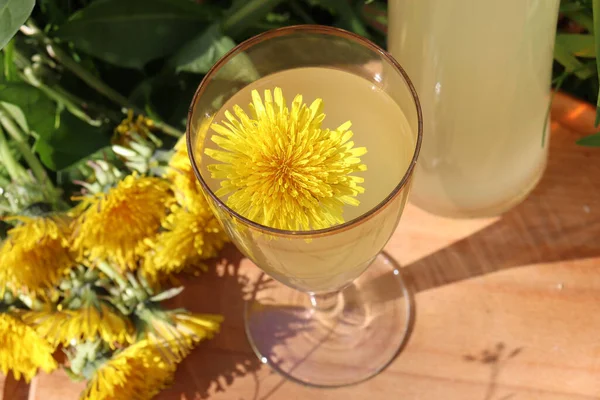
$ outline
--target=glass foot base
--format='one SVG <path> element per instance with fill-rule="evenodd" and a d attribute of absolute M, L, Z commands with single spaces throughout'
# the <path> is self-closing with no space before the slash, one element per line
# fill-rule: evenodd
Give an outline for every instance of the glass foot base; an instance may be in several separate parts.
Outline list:
<path fill-rule="evenodd" d="M 400 270 L 394 261 L 382 253 L 360 277 L 339 294 L 337 304 L 326 311 L 316 310 L 311 304 L 311 297 L 272 280 L 258 292 L 256 298 L 246 304 L 245 314 L 246 330 L 250 343 L 260 360 L 287 378 L 301 384 L 318 387 L 336 387 L 354 384 L 370 378 L 382 371 L 395 357 L 403 347 L 409 337 L 414 319 L 413 300 L 402 278 Z"/>

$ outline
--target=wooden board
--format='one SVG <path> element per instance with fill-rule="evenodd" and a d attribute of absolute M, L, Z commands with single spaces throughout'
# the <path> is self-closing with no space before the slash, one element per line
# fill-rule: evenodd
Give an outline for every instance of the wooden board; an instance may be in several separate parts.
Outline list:
<path fill-rule="evenodd" d="M 253 288 L 249 277 L 255 276 L 258 269 L 231 247 L 226 253 L 224 261 L 209 274 L 190 280 L 179 303 L 194 311 L 222 313 L 226 318 L 221 334 L 213 340 L 202 344 L 179 368 L 174 386 L 159 396 L 159 400 L 184 399 L 273 400 L 312 399 L 328 400 L 379 399 L 428 400 L 488 400 L 531 399 L 555 400 L 596 399 L 600 396 L 600 149 L 577 147 L 574 140 L 593 132 L 594 108 L 563 95 L 557 95 L 553 107 L 550 162 L 542 181 L 526 201 L 501 217 L 479 220 L 454 220 L 437 218 L 410 205 L 386 250 L 399 261 L 415 293 L 416 305 L 416 322 L 407 346 L 390 367 L 375 378 L 354 387 L 331 390 L 315 390 L 285 381 L 258 361 L 246 341 L 242 320 L 243 300 Z M 30 387 L 10 380 L 0 383 L 5 400 L 76 400 L 83 385 L 73 383 L 62 373 L 39 376 Z"/>

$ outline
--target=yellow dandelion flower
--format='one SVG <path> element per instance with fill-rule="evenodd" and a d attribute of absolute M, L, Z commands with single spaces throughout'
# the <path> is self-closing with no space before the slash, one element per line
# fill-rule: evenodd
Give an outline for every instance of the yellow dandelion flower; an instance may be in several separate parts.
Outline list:
<path fill-rule="evenodd" d="M 6 239 L 0 246 L 0 293 L 7 288 L 14 291 L 39 292 L 45 289 L 53 287 L 57 284 L 63 274 L 72 266 L 73 262 L 69 249 L 69 220 L 61 215 L 52 217 L 15 217 L 22 223 L 9 231 Z"/>
<path fill-rule="evenodd" d="M 87 305 L 75 310 L 68 309 L 49 311 L 30 311 L 23 313 L 22 320 L 35 328 L 38 334 L 46 339 L 49 343 L 55 347 L 59 345 L 67 346 L 71 345 L 73 341 L 77 342 L 92 341 L 100 338 L 114 349 L 117 344 L 128 344 L 134 342 L 134 330 L 130 321 L 104 302 L 100 302 L 99 305 Z"/>
<path fill-rule="evenodd" d="M 185 137 L 181 137 L 174 147 L 174 152 L 169 161 L 165 176 L 172 184 L 172 189 L 179 204 L 186 207 L 192 207 L 196 202 L 203 203 L 206 201 L 200 185 L 195 176 L 188 153 L 186 144 Z M 203 140 L 212 122 L 212 118 L 207 118 L 202 121 L 198 130 L 198 140 Z"/>
<path fill-rule="evenodd" d="M 165 176 L 172 184 L 172 188 L 178 203 L 182 205 L 188 205 L 192 201 L 196 199 L 200 201 L 205 201 L 204 198 L 197 199 L 198 195 L 202 196 L 200 186 L 195 177 L 188 155 L 185 138 L 181 138 L 174 147 L 174 152 L 169 161 Z"/>
<path fill-rule="evenodd" d="M 171 208 L 171 212 L 163 222 L 163 231 L 154 238 L 146 241 L 149 250 L 143 265 L 144 271 L 151 277 L 157 277 L 180 272 L 189 267 L 203 267 L 203 261 L 217 256 L 219 252 L 228 240 L 220 224 L 211 211 L 205 201 L 198 201 L 189 209 L 174 204 Z"/>
<path fill-rule="evenodd" d="M 324 119 L 322 99 L 317 99 L 309 106 L 303 103 L 302 95 L 296 95 L 289 110 L 281 89 L 276 87 L 272 96 L 270 89 L 264 91 L 264 103 L 256 90 L 252 91 L 251 118 L 237 105 L 233 107 L 233 114 L 228 111 L 224 114 L 228 120 L 211 126 L 216 133 L 210 139 L 222 149 L 206 149 L 204 153 L 220 163 L 209 165 L 212 177 L 221 180 L 221 187 L 215 194 L 220 197 L 227 197 L 227 205 L 249 219 L 264 225 L 280 229 L 295 230 L 322 229 L 343 222 L 342 211 L 345 204 L 356 206 L 360 202 L 354 197 L 365 191 L 360 185 L 364 179 L 350 174 L 367 169 L 359 158 L 367 152 L 364 147 L 354 148 L 350 120 L 334 130 L 321 128 Z"/>
<path fill-rule="evenodd" d="M 111 400 L 115 399 L 140 400 L 147 400 L 152 398 L 172 382 L 176 364 L 165 361 L 162 355 L 162 349 L 146 340 L 142 340 L 127 348 L 114 356 L 97 370 L 81 396 L 81 400 Z"/>
<path fill-rule="evenodd" d="M 177 203 L 171 207 L 171 212 L 162 223 L 163 231 L 154 237 L 145 240 L 147 251 L 143 267 L 148 276 L 155 279 L 170 274 L 180 272 L 189 266 L 204 267 L 202 261 L 216 256 L 227 240 L 222 228 L 211 211 L 193 171 L 188 154 L 185 138 L 180 138 L 176 144 L 164 177 L 170 182 Z M 200 126 L 199 131 L 201 136 L 205 134 L 211 121 L 206 119 Z"/>
<path fill-rule="evenodd" d="M 8 314 L 0 314 L 0 368 L 5 375 L 12 370 L 14 377 L 18 380 L 23 376 L 28 383 L 36 374 L 39 368 L 46 372 L 50 372 L 57 368 L 57 363 L 52 355 L 53 349 L 50 344 L 38 335 L 33 328 L 29 327 L 20 320 Z"/>
<path fill-rule="evenodd" d="M 112 140 L 113 144 L 125 146 L 133 139 L 133 135 L 136 134 L 143 138 L 147 137 L 150 133 L 150 129 L 154 127 L 154 122 L 149 118 L 139 115 L 135 119 L 133 110 L 129 109 L 127 115 L 127 117 L 115 128 Z"/>
<path fill-rule="evenodd" d="M 140 255 L 140 249 L 144 239 L 155 235 L 168 211 L 172 198 L 168 182 L 164 179 L 151 177 L 139 177 L 134 174 L 126 177 L 113 188 L 106 193 L 97 194 L 82 199 L 84 209 L 74 223 L 74 232 L 73 247 L 80 255 L 85 256 L 92 260 L 97 259 L 102 259 L 130 269 L 135 269 Z"/>
<path fill-rule="evenodd" d="M 174 356 L 174 360 L 177 362 L 186 357 L 197 344 L 203 340 L 212 338 L 219 330 L 220 324 L 223 320 L 222 316 L 206 314 L 195 314 L 184 311 L 170 311 L 160 316 L 153 316 L 149 318 L 150 326 L 150 330 L 147 335 L 148 340 L 152 343 L 166 345 L 166 349 Z"/>

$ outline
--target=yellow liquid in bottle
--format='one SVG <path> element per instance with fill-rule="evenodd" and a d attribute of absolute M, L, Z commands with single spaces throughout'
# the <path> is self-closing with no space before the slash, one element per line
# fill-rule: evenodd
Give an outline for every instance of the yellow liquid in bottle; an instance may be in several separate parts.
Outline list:
<path fill-rule="evenodd" d="M 547 131 L 544 146 L 542 140 L 550 98 L 550 79 L 559 0 L 390 0 L 388 41 L 391 54 L 402 64 L 416 87 L 424 114 L 424 138 L 410 201 L 428 211 L 445 216 L 462 217 L 490 216 L 502 212 L 522 200 L 533 188 L 541 176 L 546 164 L 549 136 Z"/>

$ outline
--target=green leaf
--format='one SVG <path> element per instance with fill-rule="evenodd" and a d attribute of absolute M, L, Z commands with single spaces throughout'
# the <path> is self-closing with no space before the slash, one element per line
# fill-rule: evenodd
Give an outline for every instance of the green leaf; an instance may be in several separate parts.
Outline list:
<path fill-rule="evenodd" d="M 335 14 L 336 10 L 332 7 L 330 6 L 328 1 L 326 0 L 305 0 L 306 2 L 309 6 L 319 8 L 325 11 L 330 14 Z"/>
<path fill-rule="evenodd" d="M 4 47 L 16 33 L 20 27 L 27 19 L 30 15 L 35 4 L 35 0 L 0 0 L 0 50 Z"/>
<path fill-rule="evenodd" d="M 572 3 L 563 1 L 562 3 L 561 1 L 559 12 L 562 13 L 566 13 L 584 10 L 585 6 L 581 4 L 577 3 Z"/>
<path fill-rule="evenodd" d="M 595 27 L 594 32 L 595 44 L 596 54 L 600 54 L 600 0 L 593 0 L 593 22 Z M 600 89 L 599 91 L 597 101 L 597 107 L 596 114 L 595 125 L 598 126 L 600 122 Z M 597 74 L 600 78 L 600 63 L 597 61 Z"/>
<path fill-rule="evenodd" d="M 13 140 L 7 140 L 7 145 L 9 152 L 14 160 L 18 162 L 22 159 L 22 154 Z M 0 168 L 2 168 L 2 164 L 0 162 Z"/>
<path fill-rule="evenodd" d="M 558 43 L 571 53 L 577 57 L 594 58 L 596 57 L 594 36 L 590 34 L 557 34 L 556 39 L 556 43 Z"/>
<path fill-rule="evenodd" d="M 171 54 L 192 37 L 198 34 L 205 26 L 203 22 L 213 17 L 212 12 L 202 5 L 193 3 L 187 0 L 98 0 L 73 15 L 57 32 L 58 37 L 72 42 L 76 48 L 117 66 L 140 69 L 149 61 Z"/>
<path fill-rule="evenodd" d="M 47 135 L 55 129 L 56 105 L 40 90 L 26 83 L 14 82 L 0 84 L 0 101 L 19 107 L 27 122 L 27 127 L 25 128 L 21 120 L 20 115 L 15 115 L 11 112 L 15 116 L 21 127 L 28 131 L 32 131 L 41 136 Z"/>
<path fill-rule="evenodd" d="M 600 133 L 596 133 L 596 134 L 591 135 L 578 140 L 576 143 L 579 145 L 591 147 L 600 147 Z"/>
<path fill-rule="evenodd" d="M 321 0 L 322 3 L 331 7 L 339 17 L 339 25 L 343 28 L 354 32 L 366 38 L 371 38 L 371 37 L 362 21 L 353 8 L 350 2 L 343 0 Z"/>
<path fill-rule="evenodd" d="M 560 64 L 564 66 L 565 70 L 576 75 L 579 79 L 584 80 L 589 78 L 594 75 L 594 71 L 592 66 L 584 64 L 581 62 L 572 54 L 562 44 L 557 42 L 554 47 L 554 57 Z"/>
<path fill-rule="evenodd" d="M 50 27 L 62 24 L 67 20 L 67 10 L 63 10 L 62 6 L 60 1 L 54 0 L 39 0 L 38 2 L 41 12 L 45 15 L 48 22 L 47 27 Z"/>
<path fill-rule="evenodd" d="M 282 13 L 270 12 L 266 15 L 265 19 L 267 22 L 281 25 L 289 22 L 290 20 L 290 14 L 288 13 Z"/>
<path fill-rule="evenodd" d="M 55 171 L 61 170 L 92 154 L 103 147 L 110 145 L 110 135 L 104 129 L 92 126 L 84 122 L 63 109 L 59 117 L 59 125 L 57 129 L 48 136 L 40 137 L 36 142 L 34 150 L 38 153 L 43 164 L 48 168 Z"/>
<path fill-rule="evenodd" d="M 24 132 L 30 132 L 28 122 L 27 124 L 27 119 L 25 115 L 20 107 L 10 103 L 0 101 L 0 106 L 2 106 L 14 120 L 18 125 Z"/>
<path fill-rule="evenodd" d="M 182 71 L 203 74 L 207 73 L 210 68 L 224 55 L 230 50 L 235 47 L 235 43 L 231 38 L 224 36 L 218 24 L 211 26 L 201 34 L 187 43 L 170 59 L 169 64 L 178 72 Z"/>
<path fill-rule="evenodd" d="M 223 31 L 228 35 L 235 38 L 240 35 L 250 27 L 262 19 L 279 4 L 283 0 L 236 0 L 228 12 L 222 23 Z"/>
<path fill-rule="evenodd" d="M 148 100 L 148 104 L 145 106 L 146 110 L 159 115 L 158 119 L 176 127 L 184 127 L 191 99 L 194 94 L 199 82 L 198 76 L 190 73 L 181 73 L 172 77 L 172 79 L 167 79 L 154 82 L 150 89 Z M 177 96 L 172 95 L 177 92 Z"/>
<path fill-rule="evenodd" d="M 565 16 L 572 20 L 582 27 L 589 31 L 590 33 L 594 33 L 594 22 L 592 16 L 585 11 L 579 11 L 575 12 L 569 12 L 565 13 Z"/>

